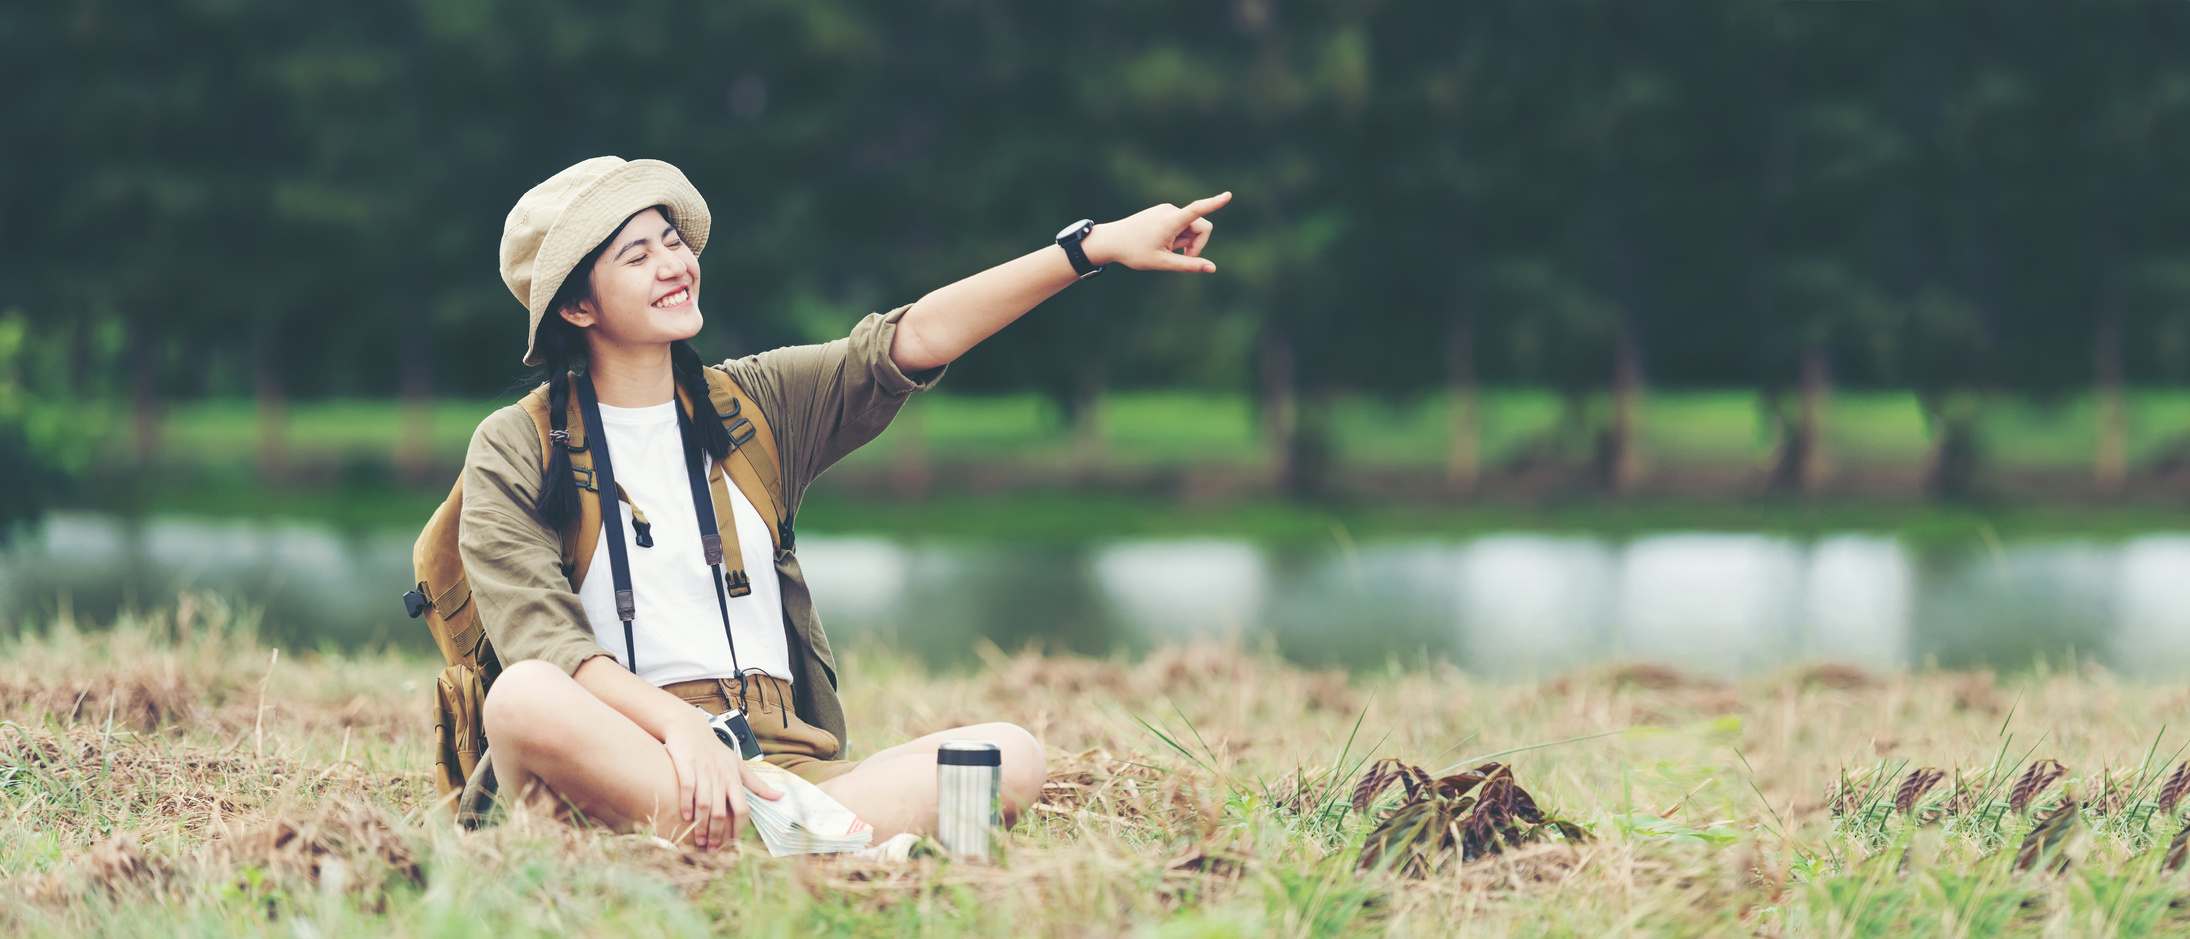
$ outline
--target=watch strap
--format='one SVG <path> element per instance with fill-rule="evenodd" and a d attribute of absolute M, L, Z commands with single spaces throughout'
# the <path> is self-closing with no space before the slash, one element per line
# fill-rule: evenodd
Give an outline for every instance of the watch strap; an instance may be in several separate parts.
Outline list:
<path fill-rule="evenodd" d="M 1082 242 L 1095 225 L 1091 220 L 1082 220 L 1059 235 L 1056 240 L 1065 253 L 1078 276 L 1082 279 L 1101 273 L 1104 268 L 1093 263 L 1086 255 Z"/>

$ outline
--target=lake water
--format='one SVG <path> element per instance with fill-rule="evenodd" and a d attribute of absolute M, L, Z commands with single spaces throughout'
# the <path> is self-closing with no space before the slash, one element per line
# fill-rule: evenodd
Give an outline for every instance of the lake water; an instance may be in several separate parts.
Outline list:
<path fill-rule="evenodd" d="M 1109 540 L 1065 546 L 972 539 L 914 539 L 801 533 L 800 551 L 820 612 L 840 645 L 868 636 L 906 648 L 939 665 L 968 661 L 980 641 L 1106 654 L 1206 636 L 1264 642 L 1300 663 L 1371 667 L 1438 657 L 1489 676 L 1525 678 L 1610 659 L 1649 659 L 1726 677 L 1814 658 L 1878 667 L 1913 665 L 2025 667 L 2038 659 L 2094 658 L 2120 673 L 2154 680 L 2190 677 L 2190 533 L 2111 541 L 2062 539 L 1919 551 L 1890 537 L 1854 534 L 1808 539 L 1753 534 L 1669 533 L 1620 539 L 1525 533 L 1277 547 L 1229 538 Z M 56 513 L 0 548 L 0 626 L 49 621 L 65 599 L 81 622 L 104 622 L 124 605 L 166 606 L 182 588 L 213 588 L 263 607 L 266 633 L 287 644 L 352 646 L 387 641 L 430 650 L 423 626 L 400 612 L 415 529 L 358 534 L 307 522 L 155 517 L 136 521 L 88 513 Z"/>

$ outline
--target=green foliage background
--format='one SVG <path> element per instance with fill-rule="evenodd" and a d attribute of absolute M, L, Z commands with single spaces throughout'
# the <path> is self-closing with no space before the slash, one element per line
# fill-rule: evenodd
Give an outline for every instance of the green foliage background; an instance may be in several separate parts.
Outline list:
<path fill-rule="evenodd" d="M 1472 326 L 1480 379 L 1584 389 L 1605 385 L 1622 335 L 1636 340 L 1654 384 L 1788 386 L 1801 348 L 1824 345 L 1839 381 L 1945 392 L 1979 386 L 2056 392 L 2092 381 L 2095 343 L 2114 327 L 2132 383 L 2167 383 L 2190 376 L 2190 260 L 2183 161 L 2190 152 L 2190 9 L 2153 3 L 1625 4 L 1592 1 L 1232 0 L 1227 3 L 773 0 L 722 4 L 451 1 L 59 0 L 0 10 L 0 304 L 26 326 L 19 381 L 53 396 L 110 393 L 143 382 L 163 397 L 241 394 L 272 380 L 294 397 L 391 394 L 406 380 L 460 396 L 498 393 L 521 376 L 519 314 L 494 273 L 499 222 L 522 190 L 571 162 L 603 153 L 669 159 L 692 175 L 717 215 L 707 260 L 710 351 L 725 354 L 834 335 L 854 318 L 1042 244 L 1061 223 L 1234 189 L 1239 201 L 1219 217 L 1219 278 L 1116 275 L 1072 291 L 957 368 L 958 389 L 1043 391 L 1066 406 L 1090 373 L 1113 386 L 1251 387 L 1268 343 L 1299 349 L 1298 385 L 1414 393 L 1444 381 L 1455 323 Z"/>

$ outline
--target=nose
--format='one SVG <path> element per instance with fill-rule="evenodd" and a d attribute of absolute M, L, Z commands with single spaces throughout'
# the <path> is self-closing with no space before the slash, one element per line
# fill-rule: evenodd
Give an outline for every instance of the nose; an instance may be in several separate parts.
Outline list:
<path fill-rule="evenodd" d="M 656 276 L 658 280 L 669 281 L 683 279 L 689 272 L 696 276 L 696 264 L 690 255 L 679 251 L 663 252 L 657 266 Z"/>

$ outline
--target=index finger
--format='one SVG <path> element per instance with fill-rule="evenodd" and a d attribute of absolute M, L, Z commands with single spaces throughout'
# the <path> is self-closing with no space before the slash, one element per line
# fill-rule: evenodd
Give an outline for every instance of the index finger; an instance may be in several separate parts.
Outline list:
<path fill-rule="evenodd" d="M 1181 210 L 1184 215 L 1193 218 L 1198 218 L 1211 214 L 1226 205 L 1231 199 L 1233 194 L 1229 191 L 1191 202 Z"/>
<path fill-rule="evenodd" d="M 758 775 L 751 770 L 750 765 L 741 763 L 739 770 L 739 774 L 743 787 L 751 790 L 753 794 L 765 799 L 772 801 L 780 799 L 783 794 L 772 786 L 760 779 Z"/>

